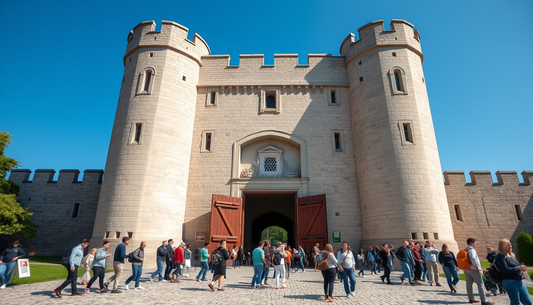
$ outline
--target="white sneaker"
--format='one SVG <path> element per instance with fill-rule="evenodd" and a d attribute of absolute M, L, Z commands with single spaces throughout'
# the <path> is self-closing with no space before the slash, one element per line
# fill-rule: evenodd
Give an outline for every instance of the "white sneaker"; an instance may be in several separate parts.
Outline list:
<path fill-rule="evenodd" d="M 352 297 L 356 297 L 355 296 L 354 292 L 350 292 L 350 294 Z"/>
<path fill-rule="evenodd" d="M 151 277 L 149 278 L 151 283 L 153 284 L 153 278 Z"/>
<path fill-rule="evenodd" d="M 367 276 L 364 275 L 361 277 L 365 278 Z"/>
<path fill-rule="evenodd" d="M 135 290 L 145 290 L 145 288 L 141 286 L 137 286 L 139 287 L 135 287 Z"/>
<path fill-rule="evenodd" d="M 125 290 L 129 290 L 129 284 L 126 284 L 125 286 Z"/>
<path fill-rule="evenodd" d="M 351 294 L 347 294 L 346 297 L 349 298 L 351 297 Z"/>
<path fill-rule="evenodd" d="M 5 289 L 6 288 L 6 284 L 2 284 L 4 285 L 0 286 L 0 289 Z"/>
<path fill-rule="evenodd" d="M 90 289 L 89 288 L 85 288 L 85 293 L 88 294 L 90 293 Z"/>
<path fill-rule="evenodd" d="M 165 282 L 163 283 L 169 282 L 167 280 L 163 279 L 159 282 Z"/>

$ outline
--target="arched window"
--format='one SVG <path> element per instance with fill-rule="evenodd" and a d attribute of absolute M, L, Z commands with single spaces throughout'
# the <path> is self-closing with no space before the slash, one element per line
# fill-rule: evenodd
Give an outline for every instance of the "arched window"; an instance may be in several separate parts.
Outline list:
<path fill-rule="evenodd" d="M 139 75 L 138 81 L 137 92 L 136 94 L 138 95 L 147 94 L 145 95 L 151 94 L 155 77 L 156 73 L 154 68 L 150 67 L 144 69 Z"/>
<path fill-rule="evenodd" d="M 392 94 L 395 95 L 406 95 L 407 93 L 407 88 L 406 83 L 405 72 L 402 68 L 395 66 L 397 67 L 392 67 L 389 71 L 390 80 L 391 82 Z"/>

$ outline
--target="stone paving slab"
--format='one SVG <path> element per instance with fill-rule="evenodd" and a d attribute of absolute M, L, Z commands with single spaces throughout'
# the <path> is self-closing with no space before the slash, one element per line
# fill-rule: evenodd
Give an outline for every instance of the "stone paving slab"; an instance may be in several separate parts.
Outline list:
<path fill-rule="evenodd" d="M 98 281 L 93 286 L 93 292 L 79 296 L 70 296 L 70 285 L 64 290 L 62 299 L 56 298 L 52 291 L 61 284 L 63 280 L 53 281 L 28 285 L 19 285 L 14 288 L 9 287 L 0 291 L 0 304 L 96 304 L 100 305 L 113 304 L 248 304 L 324 304 L 328 303 L 323 299 L 323 282 L 321 273 L 308 269 L 303 273 L 291 273 L 287 289 L 277 290 L 271 287 L 264 289 L 249 289 L 253 272 L 252 267 L 242 267 L 238 269 L 228 269 L 223 292 L 212 292 L 207 286 L 209 282 L 196 282 L 195 276 L 200 268 L 194 271 L 194 266 L 191 270 L 191 278 L 180 278 L 181 283 L 150 283 L 147 276 L 155 270 L 151 269 L 144 271 L 140 284 L 147 289 L 142 291 L 132 290 L 124 290 L 124 282 L 131 273 L 130 269 L 124 271 L 119 288 L 124 292 L 120 294 L 107 293 L 103 295 L 96 292 L 98 287 Z M 442 287 L 424 285 L 418 286 L 400 285 L 400 272 L 392 272 L 391 279 L 396 285 L 388 285 L 382 284 L 378 276 L 357 277 L 355 297 L 346 298 L 342 283 L 335 282 L 334 296 L 338 304 L 468 304 L 465 281 L 460 281 L 457 287 L 458 293 L 453 295 L 447 290 L 446 280 L 442 278 Z M 497 304 L 510 304 L 506 295 L 489 296 L 489 299 Z M 473 287 L 477 299 L 477 288 Z M 212 277 L 212 273 L 208 272 L 208 278 Z M 106 279 L 113 274 L 108 272 Z M 270 277 L 274 276 L 271 269 Z M 77 288 L 82 291 L 80 284 Z M 129 287 L 134 287 L 132 282 Z"/>

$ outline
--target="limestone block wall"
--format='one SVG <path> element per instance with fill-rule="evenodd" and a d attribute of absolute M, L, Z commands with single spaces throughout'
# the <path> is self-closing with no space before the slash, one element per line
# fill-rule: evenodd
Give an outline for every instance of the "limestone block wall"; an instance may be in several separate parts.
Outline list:
<path fill-rule="evenodd" d="M 497 181 L 493 182 L 490 171 L 470 171 L 471 183 L 466 183 L 464 171 L 445 171 L 444 176 L 449 208 L 454 229 L 454 236 L 460 248 L 466 247 L 466 240 L 470 237 L 477 238 L 477 250 L 480 257 L 486 257 L 486 246 L 496 249 L 500 239 L 509 239 L 512 243 L 516 254 L 516 236 L 523 231 L 530 234 L 533 232 L 533 171 L 525 171 L 521 173 L 524 183 L 520 183 L 516 171 L 496 171 Z M 523 216 L 520 221 L 518 208 Z"/>
<path fill-rule="evenodd" d="M 124 58 L 125 70 L 106 165 L 106 178 L 103 183 L 93 235 L 95 247 L 104 239 L 110 240 L 113 248 L 127 235 L 132 237 L 130 249 L 135 249 L 143 241 L 147 242 L 145 266 L 156 265 L 155 254 L 162 241 L 170 238 L 181 240 L 187 188 L 189 164 L 196 104 L 196 87 L 199 79 L 200 57 L 209 54 L 209 48 L 197 34 L 192 42 L 187 39 L 188 29 L 176 23 L 164 21 L 160 32 L 154 31 L 155 23 L 151 21 L 139 24 L 130 33 Z"/>
<path fill-rule="evenodd" d="M 412 25 L 402 20 L 391 20 L 391 31 L 385 31 L 382 21 L 371 22 L 359 29 L 359 40 L 355 41 L 353 34 L 349 35 L 341 46 L 341 54 L 345 56 L 350 84 L 350 96 L 358 185 L 361 197 L 364 245 L 379 245 L 386 243 L 398 244 L 404 239 L 433 240 L 435 244 L 448 243 L 454 250 L 455 242 L 443 184 L 440 163 L 423 73 L 421 48 Z M 399 72 L 399 80 L 395 80 L 395 70 Z"/>
<path fill-rule="evenodd" d="M 37 238 L 29 240 L 22 240 L 23 249 L 27 252 L 33 251 L 40 256 L 61 256 L 80 243 L 83 238 L 90 238 L 92 235 L 102 180 L 103 170 L 85 170 L 82 181 L 78 181 L 80 170 L 60 170 L 57 181 L 53 180 L 56 170 L 41 169 L 35 170 L 33 179 L 29 180 L 31 169 L 16 169 L 11 171 L 9 179 L 21 187 L 19 199 L 22 207 L 29 208 L 33 214 L 33 220 L 39 227 Z M 74 210 L 78 203 L 78 212 Z"/>
<path fill-rule="evenodd" d="M 297 55 L 275 55 L 275 65 L 266 67 L 263 63 L 263 55 L 241 55 L 239 66 L 228 66 L 229 56 L 202 56 L 193 136 L 185 221 L 184 240 L 198 247 L 203 243 L 194 241 L 195 232 L 209 232 L 212 193 L 230 196 L 231 184 L 240 182 L 245 183 L 246 179 L 232 178 L 232 150 L 235 142 L 253 133 L 270 130 L 297 136 L 307 143 L 308 174 L 301 178 L 308 178 L 309 195 L 326 194 L 329 237 L 333 231 L 342 231 L 342 237 L 357 247 L 361 239 L 361 224 L 359 200 L 355 175 L 354 148 L 348 94 L 346 70 L 343 65 L 345 58 L 326 55 L 309 55 L 309 66 L 298 65 Z M 260 113 L 260 92 L 266 88 L 279 90 L 280 113 Z M 213 131 L 212 152 L 202 152 L 202 131 Z M 333 138 L 334 129 L 343 135 L 343 152 L 335 152 Z M 327 101 L 332 89 L 337 90 L 338 102 L 334 105 Z M 210 93 L 216 89 L 217 93 L 216 107 L 208 105 Z M 272 136 L 265 144 L 276 146 L 279 140 Z M 278 190 L 274 185 L 271 190 Z"/>

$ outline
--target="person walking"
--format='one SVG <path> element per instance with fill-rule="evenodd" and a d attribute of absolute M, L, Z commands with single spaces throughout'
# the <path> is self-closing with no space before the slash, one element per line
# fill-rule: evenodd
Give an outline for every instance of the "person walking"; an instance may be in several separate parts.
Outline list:
<path fill-rule="evenodd" d="M 218 279 L 218 291 L 223 291 L 226 289 L 222 288 L 223 282 L 223 278 L 226 274 L 226 261 L 230 259 L 230 256 L 227 250 L 226 245 L 227 245 L 226 240 L 221 240 L 219 247 L 212 253 L 212 259 L 215 259 L 215 255 L 220 256 L 220 260 L 218 264 L 213 264 L 214 272 L 214 277 L 212 281 L 208 286 L 214 292 L 214 284 Z"/>
<path fill-rule="evenodd" d="M 290 246 L 287 246 L 285 249 L 285 254 L 287 255 L 285 259 L 285 265 L 286 270 L 290 270 L 290 265 L 293 258 L 292 257 L 292 251 L 290 250 Z M 290 271 L 288 272 L 286 272 L 287 279 L 288 278 L 290 278 Z"/>
<path fill-rule="evenodd" d="M 350 252 L 348 243 L 345 240 L 342 244 L 342 248 L 337 254 L 337 259 L 340 263 L 338 268 L 344 283 L 344 289 L 347 297 L 354 297 L 355 288 L 356 284 L 355 269 L 355 259 L 352 252 L 351 250 Z"/>
<path fill-rule="evenodd" d="M 231 255 L 232 261 L 233 269 L 236 269 L 238 265 L 238 250 L 237 245 L 234 245 L 231 251 Z"/>
<path fill-rule="evenodd" d="M 423 251 L 424 251 L 425 263 L 427 266 L 429 277 L 430 286 L 436 285 L 437 286 L 442 286 L 439 282 L 439 277 L 438 266 L 437 264 L 439 252 L 430 241 L 426 241 L 426 246 Z"/>
<path fill-rule="evenodd" d="M 157 274 L 159 277 L 159 281 L 162 282 L 166 282 L 168 281 L 163 278 L 164 267 L 165 261 L 167 257 L 167 250 L 168 241 L 165 240 L 160 247 L 158 247 L 156 254 L 157 270 L 153 273 L 151 274 L 150 279 L 149 277 L 151 283 L 153 283 L 153 279 Z"/>
<path fill-rule="evenodd" d="M 165 257 L 166 266 L 164 274 L 164 279 L 166 280 L 170 280 L 170 275 L 172 270 L 175 268 L 174 263 L 174 256 L 173 243 L 174 245 L 173 239 L 169 239 L 167 243 L 166 250 L 166 259 Z"/>
<path fill-rule="evenodd" d="M 365 256 L 367 261 L 371 268 L 371 275 L 374 274 L 378 274 L 376 273 L 375 258 L 372 246 L 371 248 L 370 246 L 368 251 L 367 251 Z"/>
<path fill-rule="evenodd" d="M 449 250 L 447 244 L 443 244 L 442 249 L 438 256 L 438 260 L 441 265 L 446 276 L 448 285 L 452 293 L 457 293 L 456 286 L 459 281 L 459 277 L 457 271 L 458 264 L 455 256 L 453 252 Z M 453 276 L 453 281 L 452 279 Z"/>
<path fill-rule="evenodd" d="M 278 242 L 277 248 L 275 249 L 275 253 L 273 259 L 273 264 L 275 271 L 276 290 L 277 289 L 279 289 L 286 288 L 285 284 L 286 280 L 285 275 L 286 270 L 285 269 L 285 259 L 287 256 L 286 252 L 285 254 L 285 249 L 286 245 L 281 243 L 282 242 Z M 281 279 L 281 286 L 280 283 L 280 277 Z"/>
<path fill-rule="evenodd" d="M 253 289 L 261 287 L 262 277 L 265 261 L 265 257 L 263 247 L 264 247 L 264 243 L 263 241 L 259 242 L 259 243 L 257 248 L 253 250 L 252 255 L 252 261 L 254 268 L 254 274 L 252 279 L 251 288 Z"/>
<path fill-rule="evenodd" d="M 399 260 L 402 268 L 403 273 L 400 278 L 402 284 L 404 283 L 404 279 L 408 279 L 408 283 L 411 285 L 416 285 L 412 281 L 412 269 L 414 266 L 414 261 L 411 249 L 409 247 L 409 242 L 406 240 L 404 240 L 402 245 L 396 251 L 396 256 Z"/>
<path fill-rule="evenodd" d="M 383 247 L 378 254 L 380 256 L 383 268 L 384 268 L 384 275 L 380 276 L 380 277 L 383 283 L 385 279 L 387 280 L 387 284 L 393 284 L 390 280 L 390 275 L 391 271 L 388 262 L 391 255 L 389 246 L 387 244 L 383 244 Z"/>
<path fill-rule="evenodd" d="M 143 263 L 144 259 L 144 250 L 147 244 L 143 241 L 140 245 L 140 247 L 135 250 L 132 254 L 132 270 L 133 274 L 126 280 L 125 285 L 125 289 L 128 290 L 129 288 L 129 284 L 131 281 L 135 281 L 135 290 L 144 290 L 145 288 L 140 285 L 140 278 L 142 274 Z"/>
<path fill-rule="evenodd" d="M 207 281 L 206 276 L 206 275 L 208 268 L 208 263 L 209 255 L 208 248 L 210 244 L 209 242 L 206 242 L 204 246 L 200 251 L 199 253 L 201 269 L 196 278 L 198 282 L 201 281 Z"/>
<path fill-rule="evenodd" d="M 107 291 L 104 285 L 105 270 L 107 258 L 113 254 L 108 254 L 107 251 L 110 245 L 109 241 L 104 240 L 102 243 L 102 247 L 96 250 L 92 264 L 91 264 L 93 272 L 93 276 L 87 284 L 85 289 L 85 293 L 90 293 L 90 289 L 92 285 L 96 280 L 97 278 L 99 279 L 100 293 L 108 292 Z"/>
<path fill-rule="evenodd" d="M 20 247 L 20 243 L 18 240 L 14 240 L 9 246 L 0 256 L 0 289 L 5 289 L 6 285 L 10 280 L 12 272 L 16 264 L 16 261 L 20 258 L 24 258 L 27 256 L 24 250 Z"/>
<path fill-rule="evenodd" d="M 87 285 L 90 279 L 91 279 L 91 275 L 90 272 L 94 258 L 94 254 L 95 254 L 97 249 L 93 248 L 82 260 L 82 267 L 84 268 L 84 272 L 81 279 L 81 285 Z"/>
<path fill-rule="evenodd" d="M 267 285 L 271 285 L 268 282 L 268 277 L 270 268 L 272 265 L 272 261 L 274 254 L 274 252 L 272 248 L 271 249 L 270 241 L 266 240 L 264 243 L 264 248 L 263 246 L 265 261 L 264 268 L 262 278 L 262 285 L 269 286 Z"/>
<path fill-rule="evenodd" d="M 241 265 L 244 266 L 245 260 L 245 255 L 244 250 L 242 245 L 240 245 L 238 251 L 237 259 L 238 261 L 238 267 L 239 269 Z"/>
<path fill-rule="evenodd" d="M 359 272 L 358 271 L 358 275 L 363 277 L 364 279 L 365 277 L 364 270 L 366 262 L 365 257 L 364 251 L 361 247 L 357 255 L 357 258 L 361 266 L 361 268 Z"/>
<path fill-rule="evenodd" d="M 338 262 L 333 253 L 333 248 L 331 244 L 326 244 L 325 249 L 321 252 L 315 257 L 315 262 L 318 266 L 323 263 L 327 263 L 327 269 L 321 270 L 324 280 L 324 288 L 325 298 L 330 302 L 335 302 L 335 299 L 333 297 L 334 285 L 336 273 L 336 268 L 338 268 Z"/>
<path fill-rule="evenodd" d="M 382 261 L 380 256 L 379 255 L 380 250 L 378 246 L 375 246 L 373 251 L 375 262 L 376 269 L 375 271 L 380 274 L 381 268 Z"/>
<path fill-rule="evenodd" d="M 185 277 L 189 277 L 189 273 L 191 266 L 191 259 L 192 255 L 191 246 L 190 244 L 186 244 L 185 246 L 184 253 L 184 275 Z"/>
<path fill-rule="evenodd" d="M 472 286 L 475 280 L 477 286 L 481 301 L 481 305 L 491 305 L 495 303 L 489 302 L 485 294 L 483 287 L 482 275 L 483 275 L 482 269 L 476 250 L 476 239 L 472 238 L 467 238 L 467 246 L 465 250 L 467 253 L 467 258 L 470 265 L 470 268 L 464 271 L 466 282 L 468 298 L 470 303 L 477 303 L 480 301 L 474 299 L 473 289 Z"/>
<path fill-rule="evenodd" d="M 90 241 L 89 239 L 83 239 L 81 243 L 77 246 L 72 249 L 69 258 L 68 262 L 68 266 L 66 266 L 68 273 L 67 279 L 58 287 L 53 291 L 58 298 L 62 298 L 61 292 L 67 285 L 71 284 L 71 292 L 72 296 L 80 295 L 84 294 L 82 292 L 78 292 L 76 287 L 78 268 L 80 266 L 83 256 L 83 252 L 85 248 L 89 245 Z"/>
<path fill-rule="evenodd" d="M 174 267 L 176 268 L 173 274 L 176 279 L 180 276 L 182 276 L 182 272 L 181 267 L 184 263 L 184 247 L 185 245 L 186 244 L 182 243 L 175 249 L 174 254 Z"/>
<path fill-rule="evenodd" d="M 297 253 L 295 256 L 298 261 L 297 266 L 296 264 L 294 273 L 298 272 L 299 268 L 301 268 L 303 273 L 304 272 L 305 272 L 304 262 L 305 258 L 305 253 L 301 245 L 299 245 L 297 252 Z"/>
<path fill-rule="evenodd" d="M 111 282 L 114 281 L 112 293 L 120 293 L 123 291 L 118 290 L 118 284 L 120 280 L 123 270 L 124 263 L 124 259 L 130 257 L 126 252 L 126 247 L 129 243 L 130 238 L 127 236 L 122 237 L 122 243 L 117 246 L 115 250 L 113 263 L 114 275 L 109 278 L 104 284 L 106 290 L 109 290 L 108 287 Z"/>
<path fill-rule="evenodd" d="M 421 266 L 422 260 L 419 254 L 420 244 L 419 242 L 415 242 L 413 247 L 412 250 L 413 258 L 415 263 L 414 268 L 415 266 L 414 277 L 413 282 L 416 284 L 420 284 L 421 280 L 422 270 L 422 264 Z"/>
<path fill-rule="evenodd" d="M 319 244 L 320 243 L 316 243 L 314 247 L 313 246 L 313 251 L 312 258 L 314 262 L 316 257 L 319 253 L 320 253 Z M 315 262 L 315 266 L 314 270 L 316 273 L 317 269 L 318 263 Z"/>
<path fill-rule="evenodd" d="M 532 301 L 527 289 L 522 280 L 527 268 L 524 264 L 519 264 L 515 257 L 515 255 L 512 251 L 512 245 L 510 241 L 505 238 L 498 243 L 498 253 L 494 261 L 499 270 L 502 277 L 502 284 L 510 300 L 510 305 L 517 305 L 521 304 L 528 305 L 532 305 Z"/>

